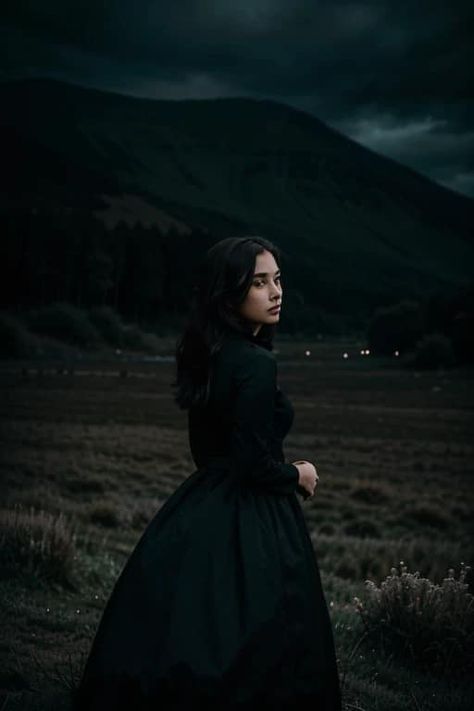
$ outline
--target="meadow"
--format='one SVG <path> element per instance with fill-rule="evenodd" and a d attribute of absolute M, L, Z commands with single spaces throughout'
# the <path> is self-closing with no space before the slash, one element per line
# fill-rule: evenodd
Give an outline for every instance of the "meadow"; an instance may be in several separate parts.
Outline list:
<path fill-rule="evenodd" d="M 281 338 L 276 341 L 280 386 L 294 403 L 295 421 L 285 443 L 285 460 L 308 459 L 316 465 L 320 479 L 314 498 L 301 502 L 319 563 L 334 630 L 345 711 L 466 711 L 474 707 L 474 688 L 469 679 L 421 671 L 390 654 L 362 643 L 363 629 L 353 598 L 365 599 L 367 578 L 379 585 L 394 567 L 402 565 L 439 585 L 450 569 L 473 564 L 474 494 L 473 396 L 474 374 L 472 367 L 421 371 L 405 369 L 395 360 L 361 355 L 362 341 L 298 342 Z M 172 359 L 126 363 L 103 357 L 76 362 L 72 373 L 52 363 L 17 362 L 4 360 L 0 366 L 2 451 L 0 465 L 2 486 L 1 521 L 4 530 L 13 526 L 14 511 L 33 517 L 36 527 L 54 527 L 61 563 L 53 570 L 10 561 L 0 576 L 1 652 L 0 709 L 69 709 L 68 692 L 78 678 L 105 603 L 125 561 L 151 518 L 170 494 L 196 469 L 188 447 L 186 414 L 173 403 L 171 384 L 175 373 Z M 162 354 L 172 354 L 173 339 L 162 339 Z"/>

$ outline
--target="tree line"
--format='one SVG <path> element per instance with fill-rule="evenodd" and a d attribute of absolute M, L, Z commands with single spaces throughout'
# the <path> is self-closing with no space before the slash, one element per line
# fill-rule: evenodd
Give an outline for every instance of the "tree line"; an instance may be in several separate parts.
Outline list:
<path fill-rule="evenodd" d="M 140 224 L 130 226 L 123 221 L 118 223 L 114 229 L 108 229 L 98 217 L 79 210 L 72 215 L 65 210 L 54 213 L 31 210 L 11 213 L 3 218 L 0 293 L 0 308 L 22 310 L 55 302 L 67 302 L 80 308 L 90 308 L 94 306 L 109 306 L 127 319 L 141 323 L 158 320 L 162 316 L 180 312 L 188 305 L 193 266 L 203 251 L 215 241 L 209 232 L 196 228 L 185 234 L 173 228 L 164 233 L 158 226 L 145 227 Z"/>

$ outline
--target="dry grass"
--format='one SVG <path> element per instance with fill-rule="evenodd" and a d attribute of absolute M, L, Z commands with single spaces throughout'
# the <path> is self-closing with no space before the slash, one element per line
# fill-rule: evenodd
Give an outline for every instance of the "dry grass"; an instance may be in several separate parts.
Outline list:
<path fill-rule="evenodd" d="M 455 569 L 450 569 L 440 585 L 435 585 L 428 579 L 420 576 L 419 571 L 409 572 L 402 560 L 399 568 L 393 567 L 389 576 L 378 587 L 371 579 L 366 580 L 366 592 L 364 601 L 355 596 L 355 603 L 365 629 L 365 642 L 369 645 L 375 644 L 383 654 L 388 650 L 408 666 L 441 675 L 461 678 L 469 675 L 474 667 L 474 596 L 469 592 L 465 579 L 470 567 L 461 562 L 459 575 L 456 579 Z"/>
<path fill-rule="evenodd" d="M 21 575 L 36 575 L 48 581 L 66 584 L 70 583 L 74 561 L 76 536 L 62 513 L 55 515 L 42 510 L 37 511 L 32 507 L 25 511 L 21 505 L 16 505 L 12 510 L 4 509 L 0 510 L 0 567 L 2 571 L 2 577 Z"/>

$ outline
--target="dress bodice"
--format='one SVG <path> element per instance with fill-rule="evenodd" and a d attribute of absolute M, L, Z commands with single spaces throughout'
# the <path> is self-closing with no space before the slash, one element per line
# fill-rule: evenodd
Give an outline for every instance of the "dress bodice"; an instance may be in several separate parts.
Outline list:
<path fill-rule="evenodd" d="M 294 419 L 294 409 L 291 401 L 286 394 L 278 385 L 275 401 L 275 409 L 274 424 L 275 436 L 283 440 L 289 432 L 292 426 Z"/>
<path fill-rule="evenodd" d="M 283 442 L 293 423 L 294 410 L 290 400 L 278 385 L 276 357 L 272 352 L 244 337 L 237 335 L 226 338 L 220 350 L 216 353 L 212 364 L 209 395 L 209 400 L 205 406 L 191 408 L 188 413 L 189 439 L 192 456 L 198 468 L 204 467 L 211 459 L 228 457 L 236 468 L 261 472 L 273 472 L 286 477 L 286 491 L 298 482 L 298 470 L 294 465 L 286 464 L 283 449 Z"/>

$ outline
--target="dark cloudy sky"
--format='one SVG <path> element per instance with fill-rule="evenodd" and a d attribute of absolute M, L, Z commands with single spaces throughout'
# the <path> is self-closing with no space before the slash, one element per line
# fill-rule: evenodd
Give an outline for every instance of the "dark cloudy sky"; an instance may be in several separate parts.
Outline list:
<path fill-rule="evenodd" d="M 305 110 L 363 144 L 411 166 L 443 184 L 474 197 L 474 48 L 474 2 L 468 0 L 279 0 L 79 0 L 11 0 L 2 12 L 0 77 L 48 76 L 140 96 L 163 98 L 199 98 L 242 96 L 271 98 Z"/>

